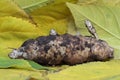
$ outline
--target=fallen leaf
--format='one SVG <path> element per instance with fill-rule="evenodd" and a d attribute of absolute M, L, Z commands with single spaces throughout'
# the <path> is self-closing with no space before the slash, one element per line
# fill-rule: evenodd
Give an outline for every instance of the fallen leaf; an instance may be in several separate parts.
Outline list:
<path fill-rule="evenodd" d="M 47 5 L 49 5 L 47 4 L 53 2 L 53 0 L 28 0 L 30 1 L 26 0 L 27 1 L 23 0 L 14 0 L 14 2 L 18 4 L 21 8 L 28 12 L 32 11 L 37 8 Z"/>
<path fill-rule="evenodd" d="M 62 79 L 67 80 L 119 80 L 120 78 L 120 67 L 119 69 L 120 60 L 111 60 L 113 61 L 103 62 L 94 62 L 83 64 L 78 65 L 74 66 L 72 66 L 68 68 L 57 73 L 58 72 L 51 74 L 50 73 L 47 77 L 50 79 L 48 80 L 64 80 Z"/>
<path fill-rule="evenodd" d="M 76 4 L 85 5 L 103 5 L 116 6 L 120 6 L 120 0 L 78 0 L 78 3 Z"/>
<path fill-rule="evenodd" d="M 119 51 L 120 53 L 120 35 L 119 37 L 120 31 L 120 17 L 119 19 L 120 15 L 119 16 L 120 12 L 120 7 L 112 6 L 104 6 L 90 5 L 86 6 L 88 5 L 84 6 L 77 5 L 75 4 L 67 3 L 68 6 L 75 20 L 76 27 L 80 32 L 83 35 L 88 35 L 88 32 L 84 24 L 84 21 L 87 19 L 89 19 L 93 24 L 96 29 L 100 39 L 102 39 L 108 42 L 111 46 L 115 48 L 115 58 L 118 58 L 118 53 L 120 56 Z"/>
<path fill-rule="evenodd" d="M 38 71 L 31 71 L 27 70 L 15 69 L 0 69 L 0 73 L 1 71 L 0 76 L 0 80 L 43 80 L 46 78 L 42 77 L 42 73 L 41 73 Z"/>
<path fill-rule="evenodd" d="M 29 17 L 24 11 L 24 10 L 20 9 L 20 7 L 19 7 L 11 0 L 0 0 L 0 8 L 1 6 L 0 11 L 0 17 L 9 16 L 17 17 L 20 18 L 27 19 L 28 21 Z"/>
<path fill-rule="evenodd" d="M 42 66 L 32 61 L 29 61 L 21 59 L 9 59 L 4 57 L 0 57 L 0 69 L 4 69 L 9 68 L 19 69 L 32 70 L 36 71 L 37 70 L 43 70 L 47 69 L 48 71 L 49 68 Z"/>
<path fill-rule="evenodd" d="M 50 29 L 55 29 L 58 33 L 63 34 L 67 32 L 68 22 L 68 18 L 70 14 L 70 13 L 65 3 L 68 2 L 75 3 L 78 1 L 76 0 L 55 0 L 55 1 L 50 4 L 49 4 L 46 6 L 41 7 L 36 9 L 33 9 L 35 10 L 29 13 L 33 18 L 33 20 L 37 23 L 38 27 L 38 28 L 42 30 L 48 34 L 48 31 L 52 30 Z"/>
<path fill-rule="evenodd" d="M 63 69 L 65 70 L 61 70 L 63 66 L 59 67 L 59 69 L 56 67 L 59 70 L 54 72 L 53 70 L 53 73 L 49 72 L 43 76 L 41 71 L 36 69 L 45 69 L 45 67 L 43 67 L 31 61 L 21 60 L 8 59 L 7 55 L 11 50 L 7 48 L 11 47 L 14 48 L 18 48 L 24 41 L 31 38 L 35 38 L 41 35 L 45 35 L 49 34 L 49 30 L 53 28 L 59 33 L 62 34 L 67 32 L 67 30 L 71 33 L 74 31 L 74 33 L 79 30 L 82 35 L 90 35 L 87 30 L 84 24 L 84 19 L 89 19 L 94 25 L 100 38 L 105 40 L 112 46 L 116 49 L 115 52 L 115 58 L 120 58 L 119 51 L 120 53 L 120 39 L 119 35 L 120 31 L 119 26 L 119 16 L 120 12 L 119 5 L 117 6 L 114 5 L 119 4 L 119 2 L 113 5 L 110 3 L 109 5 L 93 5 L 95 0 L 90 0 L 94 2 L 92 3 L 81 6 L 73 4 L 67 4 L 69 7 L 70 11 L 69 11 L 65 4 L 67 2 L 66 1 L 74 3 L 76 3 L 77 0 L 54 0 L 56 1 L 52 3 L 40 8 L 36 5 L 36 8 L 31 8 L 32 10 L 33 11 L 28 13 L 33 17 L 33 20 L 39 25 L 36 27 L 27 21 L 20 18 L 15 18 L 24 13 L 21 12 L 15 13 L 14 12 L 18 10 L 18 8 L 14 11 L 10 13 L 9 9 L 5 9 L 6 14 L 2 13 L 6 16 L 13 16 L 13 14 L 15 14 L 14 17 L 0 17 L 0 43 L 1 41 L 0 50 L 0 57 L 6 57 L 4 59 L 0 58 L 0 64 L 1 68 L 15 68 L 13 69 L 0 69 L 1 72 L 0 77 L 1 80 L 15 80 L 38 79 L 42 79 L 59 80 L 65 79 L 66 80 L 74 80 L 72 79 L 78 80 L 82 79 L 83 80 L 99 80 L 97 79 L 104 80 L 111 79 L 115 80 L 120 79 L 119 74 L 120 70 L 119 67 L 120 61 L 118 60 L 114 60 L 106 62 L 94 62 L 72 66 L 71 65 L 68 69 L 68 66 Z M 68 16 L 71 16 L 70 10 L 72 13 L 74 20 Z M 80 1 L 90 1 L 88 0 L 79 0 Z M 6 75 L 3 74 L 8 74 L 6 78 Z M 11 1 L 12 5 L 10 6 L 13 6 L 13 4 Z M 44 78 L 47 76 L 49 78 Z M 75 19 L 75 23 L 74 25 L 74 21 Z M 70 26 L 68 30 L 68 26 Z M 10 5 L 10 3 L 7 4 Z M 59 71 L 60 68 L 61 71 Z M 114 1 L 115 2 L 118 0 Z M 25 3 L 24 6 L 26 5 Z M 4 13 L 4 8 L 3 11 Z"/>
<path fill-rule="evenodd" d="M 32 24 L 25 20 L 19 19 L 21 18 L 9 17 L 0 17 L 0 43 L 1 41 L 0 48 L 0 56 L 4 56 L 8 57 L 8 53 L 12 50 L 8 48 L 17 48 L 26 40 L 31 38 L 35 38 L 39 36 L 40 35 L 44 35 L 44 32 L 41 31 L 36 27 Z"/>

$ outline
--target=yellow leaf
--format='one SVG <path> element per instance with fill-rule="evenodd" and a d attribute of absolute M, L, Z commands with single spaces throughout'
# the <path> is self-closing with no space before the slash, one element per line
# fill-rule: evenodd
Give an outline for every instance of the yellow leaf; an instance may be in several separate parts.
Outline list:
<path fill-rule="evenodd" d="M 30 18 L 29 17 L 24 11 L 25 10 L 20 9 L 12 0 L 0 0 L 0 17 L 3 16 L 9 16 L 20 17 L 26 19 Z"/>
<path fill-rule="evenodd" d="M 0 76 L 0 80 L 42 80 L 45 78 L 42 77 L 42 73 L 41 73 L 38 71 L 31 71 L 19 69 L 0 69 L 0 73 L 1 71 Z M 41 70 L 41 72 L 42 72 L 42 71 Z"/>
<path fill-rule="evenodd" d="M 27 21 L 23 20 L 19 18 L 11 17 L 0 17 L 0 43 L 1 41 L 0 48 L 0 56 L 7 56 L 8 52 L 12 51 L 9 49 L 8 50 L 9 47 L 13 48 L 17 48 L 26 40 L 32 38 L 34 38 L 40 35 L 44 35 L 44 33 L 39 31 L 39 29 L 32 24 Z"/>
<path fill-rule="evenodd" d="M 46 6 L 36 9 L 29 14 L 33 17 L 33 18 L 36 23 L 37 23 L 39 28 L 43 30 L 45 31 L 43 32 L 49 33 L 47 32 L 51 29 L 55 29 L 58 33 L 62 34 L 66 32 L 67 32 L 68 22 L 68 18 L 70 14 L 69 10 L 67 9 L 69 8 L 67 8 L 65 3 L 68 2 L 74 3 L 78 1 L 76 0 L 55 0 L 54 2 Z"/>
<path fill-rule="evenodd" d="M 49 79 L 50 80 L 120 80 L 120 67 L 119 69 L 120 60 L 111 60 L 113 61 L 103 62 L 94 62 L 83 64 L 78 65 L 74 66 L 72 66 L 66 69 L 56 73 L 50 74 L 47 76 Z"/>

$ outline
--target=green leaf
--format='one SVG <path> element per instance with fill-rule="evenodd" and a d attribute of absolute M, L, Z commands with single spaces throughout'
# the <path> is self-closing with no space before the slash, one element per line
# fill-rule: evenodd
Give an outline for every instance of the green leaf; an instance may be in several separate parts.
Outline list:
<path fill-rule="evenodd" d="M 120 17 L 119 19 L 120 15 L 119 16 L 120 12 L 120 7 L 112 6 L 105 6 L 89 5 L 83 6 L 67 3 L 68 6 L 73 16 L 75 21 L 76 27 L 80 32 L 81 34 L 88 35 L 88 32 L 84 24 L 85 19 L 89 19 L 93 24 L 96 29 L 100 39 L 102 39 L 108 42 L 111 46 L 115 48 L 115 58 L 118 58 L 118 55 L 120 55 L 119 53 L 120 51 L 120 35 L 119 37 L 120 33 Z"/>
<path fill-rule="evenodd" d="M 116 6 L 120 6 L 120 0 L 79 0 L 78 3 L 78 4 L 83 5 L 103 5 Z"/>
<path fill-rule="evenodd" d="M 14 2 L 15 2 L 23 9 L 28 12 L 32 11 L 37 8 L 44 6 L 53 1 L 54 0 L 14 0 Z"/>
<path fill-rule="evenodd" d="M 0 69 L 11 68 L 21 69 L 32 70 L 40 70 L 49 69 L 46 67 L 44 67 L 32 61 L 28 61 L 21 59 L 10 59 L 2 57 L 0 57 Z"/>
<path fill-rule="evenodd" d="M 28 61 L 32 68 L 34 68 L 38 70 L 50 70 L 48 67 L 42 66 L 41 65 L 36 63 L 32 61 Z"/>
<path fill-rule="evenodd" d="M 68 68 L 57 73 L 52 74 L 48 74 L 48 76 L 46 76 L 50 79 L 48 80 L 120 80 L 120 70 L 119 66 L 120 64 L 120 60 L 111 60 L 113 61 L 101 62 L 94 62 L 83 64 L 78 65 L 74 66 L 72 66 Z"/>

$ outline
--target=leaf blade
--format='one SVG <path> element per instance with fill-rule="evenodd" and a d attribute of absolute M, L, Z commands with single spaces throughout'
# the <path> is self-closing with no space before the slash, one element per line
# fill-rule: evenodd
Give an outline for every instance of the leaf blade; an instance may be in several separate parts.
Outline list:
<path fill-rule="evenodd" d="M 27 1 L 23 0 L 14 0 L 14 2 L 18 4 L 21 8 L 28 12 L 34 11 L 33 10 L 43 6 L 47 5 L 47 4 L 52 2 L 52 0 L 28 0 L 30 1 L 26 0 Z"/>
<path fill-rule="evenodd" d="M 89 19 L 95 26 L 93 27 L 95 27 L 100 38 L 106 41 L 117 50 L 120 51 L 120 35 L 119 37 L 120 32 L 120 28 L 119 15 L 117 14 L 120 14 L 120 7 L 103 6 L 94 5 L 82 6 L 68 3 L 67 4 L 72 13 L 75 20 L 76 25 L 80 32 L 86 35 L 88 35 L 88 33 L 84 24 L 84 20 L 87 19 Z M 114 54 L 120 54 L 118 53 L 116 53 Z M 114 51 L 116 52 L 117 52 L 117 51 Z"/>
<path fill-rule="evenodd" d="M 49 68 L 42 66 L 32 61 L 29 61 L 21 59 L 9 59 L 4 57 L 0 57 L 0 69 L 14 68 L 19 69 L 31 70 L 35 70 L 33 71 L 38 70 L 47 70 L 45 69 L 49 70 Z"/>
<path fill-rule="evenodd" d="M 119 80 L 120 78 L 119 74 L 120 75 L 119 71 L 120 71 L 119 67 L 120 61 L 120 60 L 111 60 L 113 61 L 101 62 L 92 62 L 84 64 L 76 65 L 77 66 L 72 66 L 68 68 L 57 73 L 52 74 L 48 74 L 47 77 L 51 80 L 64 80 L 62 79 L 69 80 L 75 80 L 73 79 L 77 80 L 81 80 L 79 79 L 86 80 L 111 80 L 109 79 L 114 80 Z"/>

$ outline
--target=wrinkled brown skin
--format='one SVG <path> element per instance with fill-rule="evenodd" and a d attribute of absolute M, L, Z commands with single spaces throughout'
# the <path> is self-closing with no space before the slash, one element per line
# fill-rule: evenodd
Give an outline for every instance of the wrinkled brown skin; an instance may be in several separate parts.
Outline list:
<path fill-rule="evenodd" d="M 105 61 L 109 60 L 113 58 L 113 54 L 114 50 L 104 41 L 99 39 L 100 40 L 94 39 L 96 38 L 89 36 L 91 37 L 83 36 L 74 36 L 69 34 L 66 34 L 62 35 L 57 35 L 41 36 L 35 39 L 31 39 L 24 42 L 21 47 L 24 47 L 24 49 L 18 48 L 18 50 L 22 52 L 26 52 L 27 53 L 26 57 L 20 56 L 16 58 L 21 58 L 29 60 L 32 60 L 40 64 L 45 65 L 59 65 L 64 64 L 73 65 L 87 62 L 94 61 Z"/>

